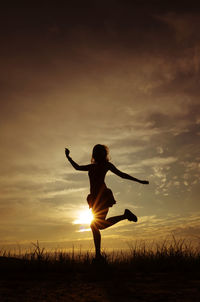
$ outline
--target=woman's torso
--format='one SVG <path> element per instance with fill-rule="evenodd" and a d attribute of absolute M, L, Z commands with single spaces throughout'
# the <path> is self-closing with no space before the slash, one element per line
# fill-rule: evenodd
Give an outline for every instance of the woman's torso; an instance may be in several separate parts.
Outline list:
<path fill-rule="evenodd" d="M 100 191 L 104 186 L 106 189 L 105 180 L 105 176 L 109 169 L 109 165 L 108 162 L 104 162 L 106 163 L 98 163 L 92 164 L 90 168 L 88 173 L 90 182 L 90 192 L 93 196 L 97 196 Z"/>

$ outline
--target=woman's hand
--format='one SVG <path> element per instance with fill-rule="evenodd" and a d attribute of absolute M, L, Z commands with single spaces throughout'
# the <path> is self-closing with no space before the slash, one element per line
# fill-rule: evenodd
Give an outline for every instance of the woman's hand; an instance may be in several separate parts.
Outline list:
<path fill-rule="evenodd" d="M 145 180 L 141 180 L 140 183 L 143 184 L 149 184 L 149 181 Z"/>
<path fill-rule="evenodd" d="M 65 148 L 65 153 L 66 157 L 68 157 L 70 152 L 69 149 Z"/>

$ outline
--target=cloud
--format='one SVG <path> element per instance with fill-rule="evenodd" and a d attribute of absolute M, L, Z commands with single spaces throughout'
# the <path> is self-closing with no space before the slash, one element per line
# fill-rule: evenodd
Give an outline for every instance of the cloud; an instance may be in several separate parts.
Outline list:
<path fill-rule="evenodd" d="M 198 241 L 199 221 L 199 213 L 194 213 L 196 214 L 188 213 L 190 214 L 186 217 L 178 215 L 169 214 L 165 217 L 160 217 L 156 215 L 141 217 L 137 225 L 128 226 L 127 222 L 117 226 L 119 227 L 113 230 L 114 236 L 116 232 L 119 233 L 121 238 L 131 241 L 137 240 L 141 241 L 142 240 L 151 240 L 156 239 L 157 241 L 163 239 L 169 238 L 173 235 L 178 239 L 180 237 L 187 240 L 191 240 L 193 242 Z M 111 230 L 108 229 L 107 233 L 110 234 Z M 107 236 L 107 234 L 104 235 Z"/>
<path fill-rule="evenodd" d="M 116 1 L 114 6 L 104 1 L 100 4 L 94 3 L 77 10 L 76 4 L 63 4 L 58 8 L 51 4 L 36 11 L 37 6 L 25 14 L 26 10 L 14 5 L 11 10 L 5 6 L 0 13 L 7 12 L 1 19 L 1 73 L 0 77 L 1 95 L 0 143 L 1 173 L 0 181 L 2 218 L 7 226 L 13 221 L 9 229 L 13 237 L 15 224 L 24 218 L 24 225 L 30 221 L 38 223 L 42 229 L 44 219 L 63 221 L 70 219 L 85 200 L 89 186 L 87 174 L 73 170 L 63 154 L 65 146 L 70 147 L 72 158 L 82 165 L 90 162 L 92 147 L 97 143 L 107 144 L 110 148 L 111 158 L 118 168 L 139 178 L 146 178 L 151 181 L 148 187 L 109 176 L 106 180 L 111 188 L 124 203 L 116 205 L 116 212 L 129 205 L 137 208 L 140 216 L 150 215 L 152 220 L 160 226 L 154 215 L 164 214 L 180 211 L 182 215 L 191 210 L 199 210 L 199 121 L 200 117 L 199 100 L 199 33 L 196 29 L 199 25 L 199 10 L 196 4 L 188 7 L 188 3 L 175 1 L 171 4 L 148 1 L 144 5 L 137 1 L 124 4 Z M 28 234 L 15 233 L 24 238 L 28 238 Z M 160 232 L 151 225 L 149 231 L 154 229 L 160 237 Z M 69 232 L 76 231 L 69 228 Z"/>

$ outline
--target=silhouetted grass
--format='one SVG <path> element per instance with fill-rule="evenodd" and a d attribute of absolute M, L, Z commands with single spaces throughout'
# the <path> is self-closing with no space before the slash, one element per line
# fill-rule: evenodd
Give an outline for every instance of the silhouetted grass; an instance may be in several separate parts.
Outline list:
<path fill-rule="evenodd" d="M 88 252 L 76 251 L 73 247 L 70 252 L 61 250 L 48 251 L 37 242 L 32 244 L 32 249 L 23 253 L 19 248 L 18 253 L 16 253 L 4 250 L 0 250 L 0 301 L 4 302 L 11 301 L 31 302 L 38 301 L 95 301 L 128 302 L 133 301 L 137 302 L 144 301 L 182 301 L 186 302 L 195 301 L 200 301 L 199 285 L 200 283 L 200 250 L 184 240 L 178 240 L 174 238 L 171 242 L 165 241 L 158 243 L 137 242 L 130 246 L 128 251 L 116 251 L 104 253 L 104 260 L 100 262 L 93 261 L 94 253 Z"/>
<path fill-rule="evenodd" d="M 163 241 L 161 244 L 153 243 L 149 246 L 146 244 L 141 242 L 137 242 L 133 245 L 129 246 L 129 250 L 125 252 L 122 251 L 116 252 L 103 253 L 104 257 L 104 261 L 98 262 L 93 260 L 94 255 L 90 252 L 75 252 L 73 248 L 71 252 L 67 252 L 60 250 L 56 250 L 52 252 L 45 251 L 45 248 L 40 247 L 39 242 L 33 243 L 33 247 L 31 251 L 19 254 L 15 254 L 8 251 L 0 250 L 0 269 L 6 273 L 11 271 L 30 272 L 60 272 L 73 274 L 78 272 L 83 273 L 91 273 L 96 270 L 103 271 L 107 270 L 111 272 L 118 271 L 126 272 L 133 275 L 136 272 L 185 272 L 199 272 L 200 268 L 200 250 L 187 243 L 182 239 L 176 240 L 174 236 L 172 242 Z"/>

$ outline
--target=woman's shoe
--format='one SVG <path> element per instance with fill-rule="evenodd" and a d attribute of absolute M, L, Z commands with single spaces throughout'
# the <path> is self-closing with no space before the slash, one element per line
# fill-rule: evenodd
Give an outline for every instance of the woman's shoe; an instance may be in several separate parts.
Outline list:
<path fill-rule="evenodd" d="M 136 215 L 133 214 L 130 210 L 126 209 L 125 210 L 124 214 L 126 218 L 130 221 L 138 222 L 136 221 L 138 220 Z"/>

